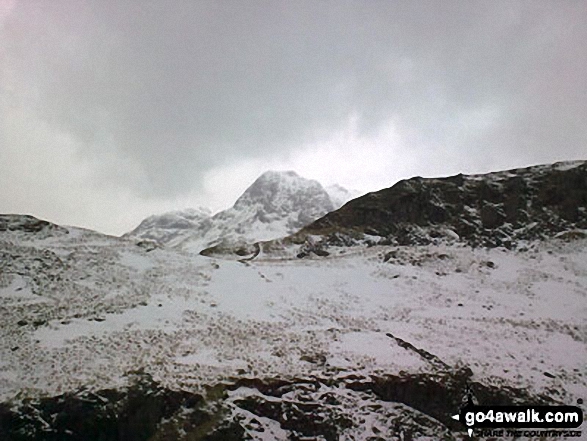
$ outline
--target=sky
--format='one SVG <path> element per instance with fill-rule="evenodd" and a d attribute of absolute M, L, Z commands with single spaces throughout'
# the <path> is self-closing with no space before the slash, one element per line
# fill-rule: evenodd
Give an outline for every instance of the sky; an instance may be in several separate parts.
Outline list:
<path fill-rule="evenodd" d="M 584 0 L 450 1 L 337 1 L 133 0 L 0 0 L 0 213 L 27 213 L 60 224 L 81 226 L 116 235 L 129 231 L 148 215 L 202 205 L 216 211 L 227 208 L 265 170 L 294 170 L 304 177 L 364 192 L 390 187 L 402 178 L 485 172 L 564 160 L 587 159 L 587 4 Z"/>

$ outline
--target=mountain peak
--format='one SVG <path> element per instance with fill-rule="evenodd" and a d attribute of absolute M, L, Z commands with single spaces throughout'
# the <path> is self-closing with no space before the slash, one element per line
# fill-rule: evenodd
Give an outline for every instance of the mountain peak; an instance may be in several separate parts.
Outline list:
<path fill-rule="evenodd" d="M 256 179 L 270 179 L 297 178 L 301 178 L 295 171 L 291 170 L 267 170 Z"/>
<path fill-rule="evenodd" d="M 338 209 L 349 201 L 361 195 L 361 192 L 354 190 L 349 190 L 337 184 L 333 184 L 326 187 L 325 188 L 330 197 L 335 209 Z"/>
<path fill-rule="evenodd" d="M 201 208 L 171 212 L 147 218 L 129 235 L 146 239 L 153 239 L 169 246 L 182 248 L 198 252 L 219 243 L 253 242 L 272 239 L 290 234 L 338 207 L 342 204 L 341 199 L 348 200 L 351 193 L 339 186 L 333 187 L 336 196 L 325 189 L 318 181 L 305 178 L 291 170 L 281 171 L 269 170 L 260 175 L 243 193 L 232 207 L 211 216 L 209 210 Z"/>
<path fill-rule="evenodd" d="M 334 208 L 327 193 L 319 182 L 314 180 L 303 178 L 293 171 L 266 171 L 253 182 L 238 199 L 233 207 L 237 208 L 245 205 L 258 204 L 268 211 L 276 211 L 292 210 L 296 211 L 300 204 L 321 204 L 326 211 L 330 211 Z"/>

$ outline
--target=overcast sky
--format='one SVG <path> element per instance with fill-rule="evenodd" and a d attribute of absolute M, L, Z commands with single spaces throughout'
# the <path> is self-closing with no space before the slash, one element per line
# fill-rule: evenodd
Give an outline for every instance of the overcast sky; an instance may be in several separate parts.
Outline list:
<path fill-rule="evenodd" d="M 28 213 L 57 223 L 87 227 L 111 234 L 127 232 L 149 214 L 200 205 L 216 210 L 227 208 L 257 176 L 267 169 L 293 169 L 303 176 L 367 192 L 388 187 L 403 178 L 481 172 L 570 159 L 587 159 L 587 4 L 584 0 L 528 1 L 270 1 L 0 0 L 0 213 Z"/>

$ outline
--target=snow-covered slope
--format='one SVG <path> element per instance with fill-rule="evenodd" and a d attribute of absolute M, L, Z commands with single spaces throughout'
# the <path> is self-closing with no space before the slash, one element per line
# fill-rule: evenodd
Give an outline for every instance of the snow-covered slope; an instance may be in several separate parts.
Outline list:
<path fill-rule="evenodd" d="M 339 186 L 330 187 L 333 197 L 317 181 L 304 178 L 292 171 L 279 172 L 269 171 L 261 175 L 238 199 L 233 206 L 210 217 L 208 212 L 200 210 L 193 212 L 174 212 L 148 218 L 127 236 L 145 239 L 153 239 L 163 244 L 195 252 L 217 245 L 234 247 L 236 245 L 272 239 L 290 234 L 338 207 L 352 197 L 352 193 Z"/>
<path fill-rule="evenodd" d="M 328 439 L 401 439 L 408 432 L 413 440 L 454 439 L 460 429 L 449 421 L 467 384 L 479 394 L 503 402 L 553 402 L 570 405 L 587 394 L 584 362 L 587 357 L 587 240 L 580 237 L 532 242 L 525 250 L 487 249 L 453 245 L 351 247 L 343 255 L 304 259 L 259 259 L 246 263 L 213 259 L 159 247 L 149 252 L 130 241 L 79 229 L 64 228 L 18 216 L 1 223 L 0 258 L 0 397 L 17 403 L 0 409 L 1 430 L 26 430 L 40 438 L 47 431 L 81 430 L 69 412 L 84 408 L 83 419 L 110 418 L 124 406 L 137 406 L 137 396 L 169 396 L 180 401 L 175 411 L 128 410 L 135 413 L 167 416 L 148 430 L 170 430 L 156 439 L 182 439 L 188 435 L 180 430 L 209 416 L 208 430 L 222 431 L 225 424 L 244 439 L 289 439 L 297 433 Z M 145 386 L 124 392 L 137 372 L 153 378 L 165 390 Z M 55 396 L 66 392 L 73 393 L 50 401 L 28 401 L 24 407 L 17 407 L 23 397 Z M 222 413 L 207 415 L 211 399 Z M 54 418 L 56 409 L 62 409 L 64 417 Z"/>
<path fill-rule="evenodd" d="M 526 201 L 523 211 L 548 218 L 556 234 L 528 236 L 515 247 L 472 245 L 456 239 L 414 244 L 386 242 L 360 229 L 362 239 L 345 246 L 344 228 L 337 244 L 329 244 L 329 253 L 306 253 L 304 260 L 268 251 L 264 242 L 256 259 L 245 261 L 210 258 L 169 247 L 145 247 L 134 239 L 112 237 L 74 227 L 62 227 L 27 216 L 0 214 L 0 440 L 81 439 L 216 439 L 437 440 L 463 440 L 463 426 L 451 419 L 468 387 L 482 404 L 580 404 L 587 394 L 587 303 L 587 239 L 581 217 L 572 220 L 573 213 L 583 213 L 583 162 L 552 165 L 519 172 L 462 178 L 464 184 L 444 195 L 435 181 L 418 184 L 424 193 L 432 192 L 435 203 L 453 195 L 445 209 L 450 215 L 461 197 L 473 199 L 474 182 L 486 180 L 496 213 L 504 208 L 499 193 L 511 178 L 522 177 L 524 191 L 511 194 Z M 300 208 L 298 200 L 281 196 L 284 187 L 295 193 L 299 181 L 293 175 L 279 174 L 253 185 L 233 207 L 232 225 L 243 212 L 243 231 L 273 212 L 295 223 L 297 218 L 287 214 Z M 361 220 L 355 201 L 342 208 L 348 212 L 334 221 Z M 319 187 L 301 187 L 318 205 L 325 201 Z M 574 207 L 551 202 L 564 188 L 564 200 L 578 202 Z M 412 186 L 405 207 L 421 200 Z M 382 221 L 374 211 L 365 213 L 362 219 Z M 481 228 L 476 233 L 489 238 L 492 229 Z M 299 244 L 281 244 L 297 250 Z M 540 201 L 551 201 L 540 209 Z"/>
<path fill-rule="evenodd" d="M 153 240 L 161 244 L 169 243 L 189 234 L 190 230 L 198 229 L 206 225 L 209 220 L 211 213 L 209 209 L 202 207 L 195 209 L 188 209 L 170 212 L 159 215 L 153 215 L 145 219 L 132 231 L 124 236 L 140 239 Z"/>

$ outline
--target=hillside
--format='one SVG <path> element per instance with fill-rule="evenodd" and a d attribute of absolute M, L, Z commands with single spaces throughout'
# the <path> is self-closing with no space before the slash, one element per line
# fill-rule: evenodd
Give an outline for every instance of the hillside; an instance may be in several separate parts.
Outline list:
<path fill-rule="evenodd" d="M 509 249 L 521 241 L 553 237 L 557 234 L 577 230 L 587 229 L 587 161 L 574 161 L 511 170 L 479 175 L 459 175 L 443 178 L 413 178 L 401 181 L 389 188 L 367 194 L 351 201 L 341 208 L 326 215 L 305 227 L 296 235 L 297 239 L 312 235 L 321 235 L 325 244 L 338 244 L 346 236 L 351 239 L 360 239 L 367 235 L 371 240 L 400 245 L 413 245 L 433 243 L 442 240 L 455 240 L 473 246 L 503 246 Z"/>
<path fill-rule="evenodd" d="M 262 242 L 260 255 L 249 261 L 206 257 L 177 248 L 149 246 L 135 238 L 118 238 L 79 228 L 61 226 L 26 215 L 0 215 L 0 425 L 1 440 L 190 440 L 420 440 L 461 440 L 466 436 L 462 425 L 451 419 L 469 389 L 480 404 L 578 404 L 587 394 L 584 366 L 587 354 L 587 240 L 582 229 L 584 161 L 476 176 L 438 179 L 415 179 L 355 200 L 302 230 L 304 247 L 311 241 L 322 254 L 308 252 L 303 260 L 295 257 L 300 248 L 297 235 L 274 243 L 292 253 L 270 253 L 270 242 Z M 299 202 L 270 199 L 263 182 L 260 198 L 254 188 L 235 205 L 278 211 L 276 207 L 295 210 Z M 491 202 L 497 211 L 506 210 L 508 197 L 525 201 L 509 222 L 485 228 L 480 211 Z M 394 207 L 430 207 L 412 188 L 434 195 L 434 206 L 442 206 L 446 217 L 433 219 L 409 210 L 395 218 L 389 212 Z M 510 248 L 485 241 L 511 223 L 513 231 L 530 230 L 531 222 L 540 222 L 540 233 L 515 236 Z M 389 223 L 423 231 L 424 243 L 394 241 Z M 479 212 L 461 216 L 481 223 L 470 236 L 457 228 L 461 221 L 454 210 L 461 204 Z M 523 191 L 498 195 L 512 178 L 521 178 Z M 456 233 L 434 238 L 432 229 L 449 228 Z M 496 191 L 480 200 L 477 196 L 488 186 Z M 373 216 L 360 216 L 360 207 L 373 210 Z M 577 202 L 575 219 L 570 201 Z M 316 190 L 316 202 L 324 196 Z"/>

